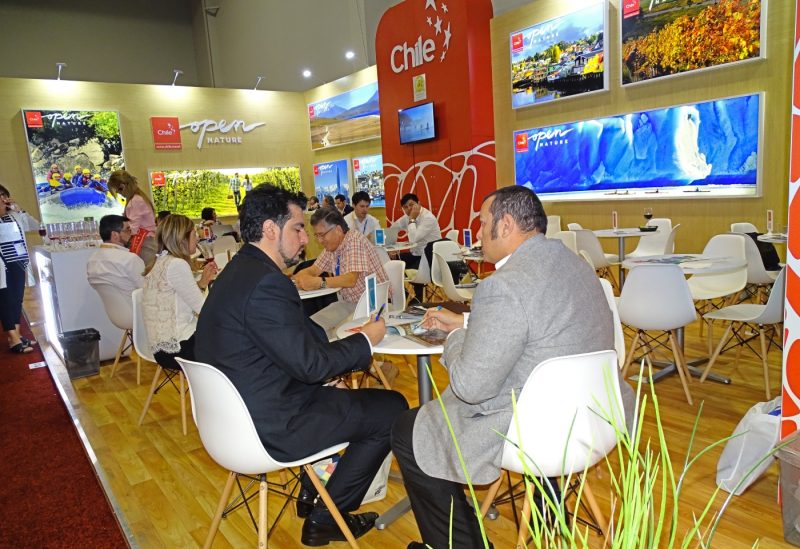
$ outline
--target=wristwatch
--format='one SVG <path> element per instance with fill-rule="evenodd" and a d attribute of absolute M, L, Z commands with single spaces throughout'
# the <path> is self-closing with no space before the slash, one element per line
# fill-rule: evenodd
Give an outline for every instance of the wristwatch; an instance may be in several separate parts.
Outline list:
<path fill-rule="evenodd" d="M 320 277 L 321 279 L 321 284 L 320 288 L 322 289 L 326 289 L 327 287 L 327 273 L 322 273 Z"/>

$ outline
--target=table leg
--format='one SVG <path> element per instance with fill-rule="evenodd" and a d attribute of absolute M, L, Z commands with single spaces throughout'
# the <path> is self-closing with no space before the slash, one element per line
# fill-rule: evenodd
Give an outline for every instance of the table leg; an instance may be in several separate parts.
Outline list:
<path fill-rule="evenodd" d="M 418 390 L 420 405 L 432 400 L 432 384 L 428 374 L 428 370 L 430 366 L 430 355 L 417 355 L 417 372 Z M 404 497 L 384 513 L 376 520 L 375 525 L 376 529 L 383 530 L 390 524 L 412 509 L 408 497 Z"/>
<path fill-rule="evenodd" d="M 624 284 L 625 274 L 625 270 L 622 264 L 625 258 L 625 243 L 624 238 L 620 237 L 618 240 L 618 248 L 619 270 L 619 280 L 620 292 Z"/>
<path fill-rule="evenodd" d="M 652 380 L 655 384 L 664 378 L 677 373 L 676 367 L 674 362 L 653 362 L 653 365 L 661 367 L 660 370 L 652 375 Z M 703 369 L 697 366 L 708 362 L 709 357 L 704 357 L 687 362 L 689 373 L 694 377 L 698 378 L 702 377 Z M 718 374 L 710 373 L 707 377 L 709 380 L 725 384 L 731 384 L 731 379 Z M 684 328 L 677 328 L 677 335 L 678 344 L 682 351 L 684 350 L 685 336 L 685 332 Z M 634 375 L 630 378 L 638 381 L 638 375 Z M 641 381 L 647 384 L 650 380 L 646 378 Z"/>

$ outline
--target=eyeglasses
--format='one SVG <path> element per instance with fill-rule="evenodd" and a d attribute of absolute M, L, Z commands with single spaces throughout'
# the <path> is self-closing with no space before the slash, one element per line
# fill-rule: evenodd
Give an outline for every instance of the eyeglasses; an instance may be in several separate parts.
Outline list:
<path fill-rule="evenodd" d="M 323 240 L 327 235 L 329 233 L 335 229 L 337 225 L 334 225 L 327 230 L 321 233 L 316 233 L 315 231 L 314 235 L 317 239 L 318 240 Z"/>

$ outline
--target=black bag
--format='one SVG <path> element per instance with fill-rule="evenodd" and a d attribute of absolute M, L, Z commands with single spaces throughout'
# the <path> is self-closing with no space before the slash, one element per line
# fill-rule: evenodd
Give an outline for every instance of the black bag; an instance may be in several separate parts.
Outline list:
<path fill-rule="evenodd" d="M 453 280 L 455 284 L 459 284 L 464 276 L 469 273 L 469 268 L 467 264 L 463 261 L 448 261 L 448 266 L 451 272 Z"/>
<path fill-rule="evenodd" d="M 781 269 L 779 257 L 775 247 L 772 243 L 759 241 L 757 237 L 763 233 L 746 233 L 752 238 L 756 244 L 760 253 L 764 266 L 767 271 L 778 271 Z"/>

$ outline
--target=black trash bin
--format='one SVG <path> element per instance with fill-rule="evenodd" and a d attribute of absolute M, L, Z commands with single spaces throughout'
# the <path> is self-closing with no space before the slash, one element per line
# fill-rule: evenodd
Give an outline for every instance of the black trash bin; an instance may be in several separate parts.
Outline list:
<path fill-rule="evenodd" d="M 99 374 L 99 348 L 100 334 L 96 329 L 92 328 L 83 329 L 70 331 L 58 334 L 58 339 L 64 353 L 64 358 L 70 379 L 74 379 Z"/>

